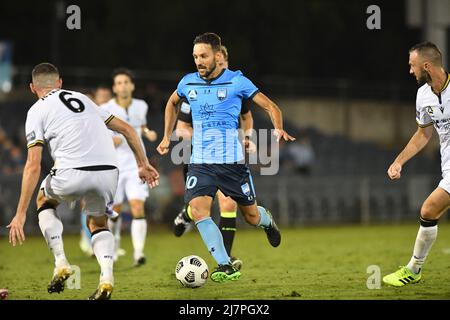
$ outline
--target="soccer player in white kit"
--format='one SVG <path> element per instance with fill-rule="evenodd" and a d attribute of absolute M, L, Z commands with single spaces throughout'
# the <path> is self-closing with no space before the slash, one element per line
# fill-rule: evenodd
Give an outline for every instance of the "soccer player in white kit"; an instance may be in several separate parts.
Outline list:
<path fill-rule="evenodd" d="M 138 175 L 138 168 L 133 158 L 132 150 L 120 133 L 115 133 L 113 137 L 117 152 L 119 173 L 119 180 L 117 189 L 114 200 L 114 210 L 120 214 L 125 197 L 127 199 L 131 212 L 133 218 L 131 224 L 131 235 L 134 252 L 134 266 L 139 266 L 144 264 L 146 260 L 144 253 L 144 249 L 147 232 L 147 221 L 145 217 L 144 205 L 145 201 L 148 196 L 148 187 L 140 182 Z M 148 129 L 146 120 L 148 107 L 145 101 L 133 98 L 132 94 L 135 88 L 133 75 L 131 71 L 127 69 L 122 68 L 114 70 L 112 75 L 113 85 L 112 89 L 115 97 L 100 107 L 117 117 L 128 123 L 132 126 L 139 137 L 141 145 L 144 146 L 141 137 L 143 135 L 150 141 L 156 141 L 157 135 L 155 131 Z M 109 225 L 115 236 L 115 254 L 114 259 L 117 260 L 120 248 L 120 217 L 109 220 Z"/>
<path fill-rule="evenodd" d="M 23 229 L 26 218 L 26 214 L 31 198 L 39 179 L 43 145 L 47 145 L 54 161 L 54 166 L 50 173 L 42 182 L 37 198 L 37 210 L 40 228 L 55 259 L 54 273 L 48 289 L 49 293 L 64 291 L 65 282 L 73 272 L 65 255 L 62 238 L 63 226 L 55 208 L 62 202 L 70 202 L 83 198 L 85 202 L 85 209 L 89 216 L 88 226 L 92 234 L 92 247 L 101 269 L 99 284 L 96 291 L 88 298 L 94 300 L 109 299 L 114 285 L 113 268 L 114 238 L 107 226 L 106 213 L 110 211 L 117 186 L 118 176 L 116 153 L 107 128 L 120 132 L 125 136 L 134 153 L 139 170 L 139 177 L 153 188 L 158 184 L 159 174 L 149 163 L 138 137 L 131 126 L 96 106 L 89 98 L 78 92 L 61 89 L 62 81 L 55 66 L 48 63 L 42 63 L 33 68 L 31 90 L 39 99 L 28 111 L 25 127 L 28 151 L 27 159 L 23 174 L 21 193 L 16 214 L 8 226 L 10 228 L 9 239 L 13 246 L 26 240 Z"/>
<path fill-rule="evenodd" d="M 431 248 L 437 237 L 438 228 L 437 224 L 439 219 L 450 206 L 450 87 L 450 75 L 443 69 L 442 55 L 438 48 L 433 43 L 425 42 L 416 45 L 410 49 L 409 56 L 410 74 L 414 75 L 421 86 L 418 90 L 416 101 L 416 120 L 418 124 L 418 129 L 407 145 L 390 166 L 388 170 L 389 177 L 393 180 L 400 179 L 402 167 L 405 163 L 423 149 L 429 141 L 433 133 L 433 126 L 438 134 L 441 148 L 441 157 L 442 179 L 437 187 L 423 203 L 420 214 L 420 227 L 417 235 L 412 257 L 407 265 L 384 277 L 383 280 L 386 284 L 394 286 L 402 286 L 420 281 L 422 276 L 422 267 Z"/>

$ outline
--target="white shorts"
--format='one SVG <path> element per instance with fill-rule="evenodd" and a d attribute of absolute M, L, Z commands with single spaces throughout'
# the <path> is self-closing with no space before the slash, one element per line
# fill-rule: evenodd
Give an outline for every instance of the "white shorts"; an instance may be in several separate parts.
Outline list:
<path fill-rule="evenodd" d="M 439 187 L 443 189 L 448 193 L 450 194 L 450 175 L 448 171 L 447 172 L 443 172 L 442 176 L 443 178 L 440 182 L 438 186 Z"/>
<path fill-rule="evenodd" d="M 89 171 L 74 169 L 52 169 L 52 172 L 42 182 L 40 188 L 44 190 L 44 194 L 47 198 L 55 200 L 59 202 L 71 202 L 83 198 L 85 202 L 84 209 L 88 215 L 95 216 L 100 216 L 105 214 L 107 210 L 111 210 L 115 193 L 117 188 L 118 176 L 118 169 L 114 169 L 97 171 Z"/>
<path fill-rule="evenodd" d="M 117 189 L 114 199 L 114 205 L 118 205 L 123 203 L 126 196 L 126 200 L 139 200 L 144 201 L 149 195 L 149 188 L 147 184 L 142 182 L 138 175 L 138 172 L 135 170 L 130 170 L 126 171 L 122 171 L 119 173 L 119 177 Z"/>

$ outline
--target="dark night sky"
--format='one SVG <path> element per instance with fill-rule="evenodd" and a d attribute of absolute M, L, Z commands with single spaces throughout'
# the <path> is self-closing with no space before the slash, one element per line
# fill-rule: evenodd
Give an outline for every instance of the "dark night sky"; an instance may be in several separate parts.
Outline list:
<path fill-rule="evenodd" d="M 0 1 L 0 39 L 10 39 L 14 45 L 14 65 L 33 65 L 44 60 L 57 63 L 60 67 L 79 66 L 102 68 L 110 68 L 122 65 L 135 69 L 185 72 L 193 70 L 192 51 L 192 41 L 195 35 L 210 30 L 221 35 L 223 43 L 228 46 L 231 55 L 230 63 L 236 69 L 242 69 L 253 77 L 277 75 L 313 79 L 323 79 L 346 78 L 355 81 L 371 81 L 410 82 L 407 62 L 408 48 L 420 40 L 420 30 L 407 28 L 405 20 L 405 1 L 333 1 L 329 0 L 301 1 L 278 0 L 274 1 L 172 1 L 168 0 L 136 1 L 66 1 L 66 5 L 76 3 L 82 8 L 82 31 L 68 31 L 65 26 L 66 14 L 63 20 L 55 20 L 54 1 Z M 382 30 L 369 31 L 366 27 L 366 7 L 372 3 L 381 6 Z M 59 32 L 58 57 L 52 56 L 52 41 Z"/>

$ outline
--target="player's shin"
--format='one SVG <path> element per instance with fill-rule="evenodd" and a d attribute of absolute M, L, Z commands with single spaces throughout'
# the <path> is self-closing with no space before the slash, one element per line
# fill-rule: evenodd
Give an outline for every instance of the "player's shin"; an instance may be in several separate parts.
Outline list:
<path fill-rule="evenodd" d="M 261 206 L 258 206 L 258 211 L 260 215 L 259 223 L 257 225 L 258 227 L 267 228 L 271 226 L 272 220 L 271 216 L 270 216 L 265 208 Z"/>
<path fill-rule="evenodd" d="M 63 229 L 63 225 L 60 219 L 56 214 L 56 210 L 52 207 L 44 204 L 38 211 L 39 226 L 43 235 L 45 238 L 47 243 L 55 258 L 55 266 L 58 267 L 65 265 L 69 265 L 65 255 L 62 236 Z"/>
<path fill-rule="evenodd" d="M 203 240 L 209 251 L 218 264 L 221 265 L 230 264 L 230 259 L 227 253 L 224 245 L 222 236 L 220 230 L 210 217 L 208 217 L 196 222 L 196 225 Z"/>
<path fill-rule="evenodd" d="M 437 224 L 438 220 L 428 220 L 421 217 L 420 222 L 421 225 L 418 232 L 415 243 L 413 254 L 410 261 L 407 266 L 409 269 L 415 273 L 420 273 L 427 256 L 430 251 L 433 244 L 437 238 L 438 228 Z"/>
<path fill-rule="evenodd" d="M 98 229 L 92 233 L 92 244 L 93 250 L 101 269 L 100 283 L 109 283 L 112 285 L 114 284 L 113 271 L 114 240 L 112 233 L 106 229 Z"/>
<path fill-rule="evenodd" d="M 141 218 L 133 218 L 131 225 L 131 232 L 132 240 L 134 251 L 134 260 L 137 261 L 141 258 L 144 257 L 144 249 L 147 232 L 147 222 L 144 216 Z"/>
<path fill-rule="evenodd" d="M 223 238 L 224 245 L 229 256 L 230 254 L 231 256 L 231 250 L 233 243 L 234 237 L 236 230 L 236 220 L 237 212 L 235 211 L 233 212 L 221 212 L 219 227 Z"/>

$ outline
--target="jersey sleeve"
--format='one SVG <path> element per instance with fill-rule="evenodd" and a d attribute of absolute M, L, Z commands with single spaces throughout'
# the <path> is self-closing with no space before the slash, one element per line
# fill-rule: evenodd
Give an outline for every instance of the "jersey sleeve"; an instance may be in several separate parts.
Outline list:
<path fill-rule="evenodd" d="M 433 124 L 433 121 L 430 116 L 426 110 L 426 107 L 422 107 L 418 101 L 416 103 L 416 121 L 419 127 L 424 128 L 422 127 L 427 127 Z"/>
<path fill-rule="evenodd" d="M 176 91 L 178 96 L 183 99 L 184 97 L 184 99 L 188 98 L 186 97 L 184 92 L 185 84 L 185 77 L 183 77 L 180 81 L 177 86 L 177 90 Z"/>
<path fill-rule="evenodd" d="M 114 115 L 113 115 L 108 111 L 104 105 L 103 105 L 99 107 L 95 106 L 95 108 L 106 125 L 113 119 L 114 119 Z"/>
<path fill-rule="evenodd" d="M 240 114 L 245 114 L 249 112 L 250 112 L 251 100 L 243 100 L 242 103 L 241 110 Z"/>
<path fill-rule="evenodd" d="M 259 91 L 259 89 L 253 84 L 251 80 L 250 80 L 243 75 L 238 78 L 239 79 L 237 85 L 238 85 L 238 89 L 243 99 L 247 100 L 251 100 Z"/>
<path fill-rule="evenodd" d="M 142 115 L 142 120 L 141 124 L 142 126 L 146 126 L 147 124 L 147 118 L 148 108 L 148 104 L 144 101 L 143 100 Z"/>
<path fill-rule="evenodd" d="M 192 113 L 190 105 L 185 101 L 184 100 L 181 104 L 180 111 L 178 115 L 178 120 L 188 123 L 192 124 Z"/>
<path fill-rule="evenodd" d="M 43 116 L 42 112 L 38 112 L 37 109 L 30 109 L 27 115 L 25 126 L 25 131 L 27 143 L 27 148 L 30 148 L 39 145 L 43 146 L 45 144 L 44 139 L 44 133 Z"/>

